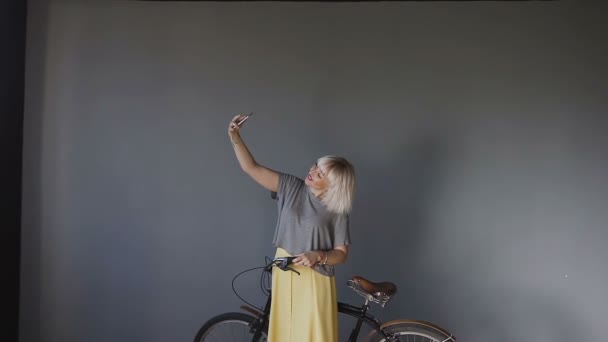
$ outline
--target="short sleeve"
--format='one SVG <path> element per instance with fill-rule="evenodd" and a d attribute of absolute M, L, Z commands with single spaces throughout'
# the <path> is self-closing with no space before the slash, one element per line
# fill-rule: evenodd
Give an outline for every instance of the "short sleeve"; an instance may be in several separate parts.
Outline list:
<path fill-rule="evenodd" d="M 283 200 L 293 198 L 299 189 L 304 184 L 303 180 L 302 180 L 295 176 L 284 173 L 279 173 L 279 179 L 277 192 L 271 192 L 271 198 L 277 200 Z"/>
<path fill-rule="evenodd" d="M 351 243 L 349 225 L 349 215 L 344 214 L 342 215 L 338 215 L 335 222 L 334 227 L 334 239 L 333 246 L 334 248 L 339 246 L 346 245 L 350 245 Z"/>

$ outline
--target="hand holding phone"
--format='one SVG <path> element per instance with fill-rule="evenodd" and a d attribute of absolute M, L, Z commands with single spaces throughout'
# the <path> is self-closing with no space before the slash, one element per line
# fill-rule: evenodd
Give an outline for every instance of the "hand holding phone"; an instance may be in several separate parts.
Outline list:
<path fill-rule="evenodd" d="M 236 124 L 239 126 L 241 126 L 249 117 L 253 115 L 252 111 L 251 113 L 250 113 L 247 115 L 241 120 Z"/>
<path fill-rule="evenodd" d="M 228 130 L 229 134 L 232 134 L 237 132 L 240 130 L 241 126 L 253 113 L 249 113 L 251 114 L 245 115 L 240 114 L 235 116 L 230 122 Z"/>

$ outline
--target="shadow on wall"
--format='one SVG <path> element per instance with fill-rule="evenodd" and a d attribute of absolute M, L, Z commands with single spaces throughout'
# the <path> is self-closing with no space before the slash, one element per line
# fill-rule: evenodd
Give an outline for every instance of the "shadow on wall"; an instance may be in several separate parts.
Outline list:
<path fill-rule="evenodd" d="M 398 294 L 379 315 L 383 321 L 405 317 L 432 320 L 437 317 L 432 299 L 436 291 L 445 291 L 444 286 L 432 283 L 433 271 L 425 267 L 424 255 L 433 251 L 420 250 L 426 234 L 431 228 L 428 219 L 431 207 L 429 203 L 433 198 L 437 184 L 441 180 L 442 164 L 447 158 L 443 138 L 425 137 L 409 143 L 402 148 L 384 165 L 372 165 L 360 163 L 356 165 L 359 182 L 357 192 L 356 206 L 353 212 L 352 224 L 353 246 L 350 259 L 341 273 L 349 276 L 359 274 L 373 281 L 392 281 L 398 285 Z M 348 299 L 359 303 L 359 297 L 353 296 Z M 342 289 L 341 294 L 347 291 Z"/>
<path fill-rule="evenodd" d="M 399 148 L 392 158 L 382 163 L 369 163 L 369 156 L 353 156 L 351 160 L 355 166 L 357 177 L 356 196 L 353 211 L 351 215 L 351 230 L 352 244 L 348 262 L 337 269 L 336 280 L 339 300 L 356 305 L 362 305 L 363 299 L 345 286 L 346 281 L 355 275 L 360 275 L 374 282 L 387 281 L 395 282 L 399 292 L 384 310 L 372 303 L 370 313 L 382 321 L 411 317 L 423 318 L 418 308 L 424 306 L 424 302 L 419 294 L 413 295 L 412 288 L 426 277 L 427 271 L 422 267 L 424 263 L 418 260 L 418 246 L 428 226 L 426 221 L 427 201 L 442 159 L 441 140 L 427 137 L 409 141 L 403 148 Z M 347 339 L 355 321 L 339 315 L 340 339 Z M 369 331 L 368 327 L 364 326 L 360 336 L 366 336 Z"/>
<path fill-rule="evenodd" d="M 20 289 L 19 324 L 19 335 L 21 341 L 40 341 L 42 324 L 40 309 L 43 305 L 42 285 L 46 280 L 41 269 L 43 244 L 44 239 L 42 227 L 44 214 L 43 209 L 43 156 L 44 142 L 43 129 L 47 95 L 45 89 L 47 74 L 46 65 L 48 45 L 48 36 L 39 32 L 48 32 L 50 4 L 48 0 L 36 1 L 36 6 L 29 5 L 27 10 L 26 59 L 26 82 L 24 110 L 23 135 L 22 207 L 21 266 Z"/>
<path fill-rule="evenodd" d="M 461 341 L 576 341 L 586 338 L 583 324 L 574 320 L 564 302 L 536 290 L 529 290 L 515 284 L 511 286 L 504 284 L 495 285 L 478 281 L 483 278 L 482 270 L 471 268 L 462 273 L 442 270 L 430 267 L 430 256 L 443 253 L 440 245 L 436 250 L 427 246 L 433 246 L 433 230 L 438 230 L 432 218 L 436 210 L 440 210 L 441 191 L 445 191 L 449 164 L 454 162 L 455 155 L 450 150 L 455 142 L 448 135 L 424 137 L 408 143 L 387 164 L 379 166 L 360 163 L 356 165 L 359 181 L 356 205 L 351 222 L 352 226 L 353 245 L 349 262 L 339 271 L 338 280 L 339 299 L 359 305 L 362 299 L 342 285 L 351 275 L 359 274 L 373 281 L 391 281 L 397 284 L 399 291 L 385 309 L 374 308 L 374 314 L 383 321 L 401 318 L 412 318 L 430 321 L 450 331 Z M 341 325 L 341 336 L 352 326 Z"/>

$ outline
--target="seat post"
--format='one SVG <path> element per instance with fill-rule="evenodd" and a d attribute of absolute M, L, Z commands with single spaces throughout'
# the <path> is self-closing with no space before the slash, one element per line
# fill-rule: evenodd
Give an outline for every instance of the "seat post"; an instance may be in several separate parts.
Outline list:
<path fill-rule="evenodd" d="M 361 314 L 357 322 L 355 327 L 352 331 L 350 336 L 349 337 L 348 341 L 356 341 L 357 337 L 358 337 L 362 324 L 366 316 L 366 314 L 369 308 L 369 300 L 367 297 L 361 309 Z"/>

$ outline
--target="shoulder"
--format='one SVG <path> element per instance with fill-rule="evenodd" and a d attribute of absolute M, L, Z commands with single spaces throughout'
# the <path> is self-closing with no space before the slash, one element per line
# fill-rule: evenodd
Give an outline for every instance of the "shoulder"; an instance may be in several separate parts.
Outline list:
<path fill-rule="evenodd" d="M 278 199 L 279 197 L 286 196 L 291 197 L 300 192 L 300 191 L 305 185 L 303 180 L 295 176 L 283 172 L 279 172 L 279 177 L 278 188 L 276 192 L 271 192 L 271 197 L 274 199 Z"/>
<path fill-rule="evenodd" d="M 279 176 L 279 180 L 283 185 L 291 187 L 295 187 L 299 186 L 304 185 L 304 180 L 297 177 L 293 175 L 285 173 L 280 173 Z"/>

